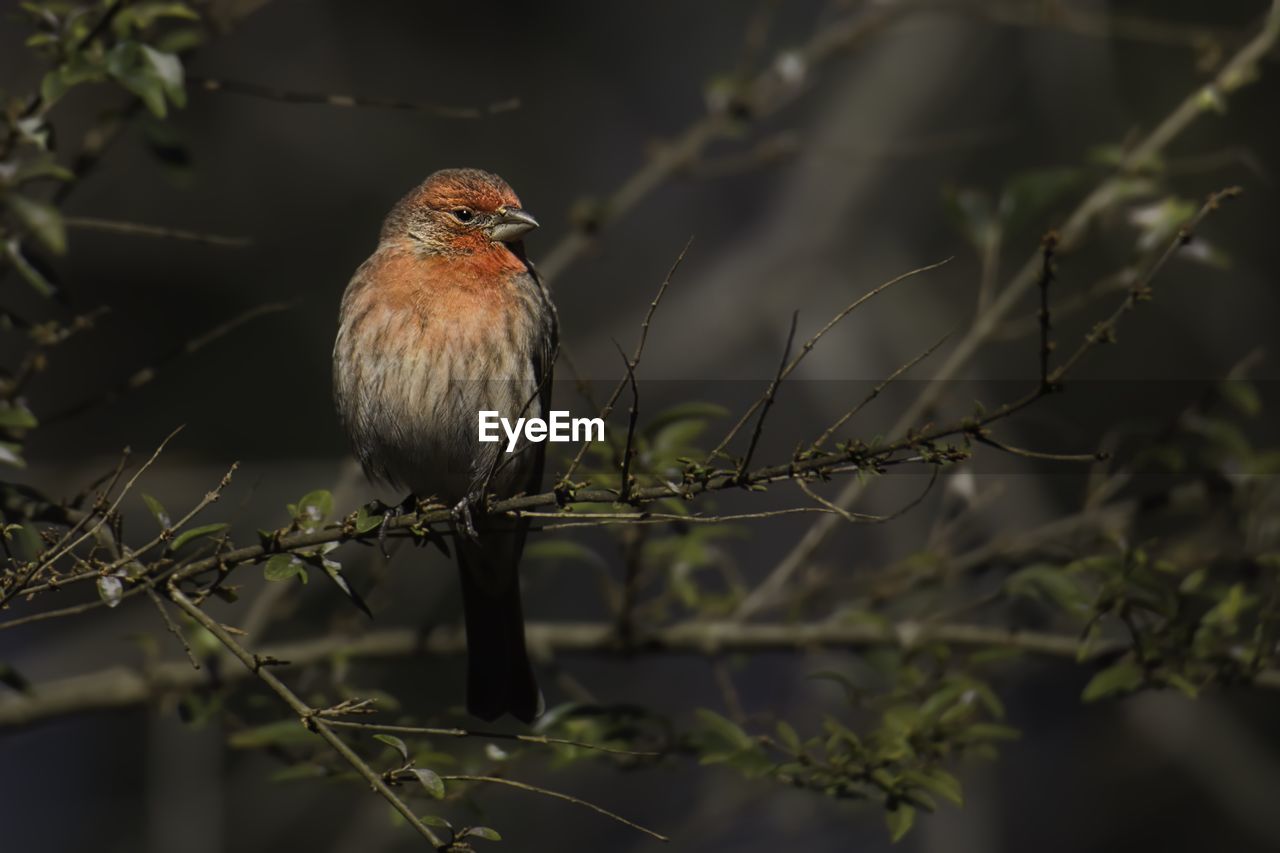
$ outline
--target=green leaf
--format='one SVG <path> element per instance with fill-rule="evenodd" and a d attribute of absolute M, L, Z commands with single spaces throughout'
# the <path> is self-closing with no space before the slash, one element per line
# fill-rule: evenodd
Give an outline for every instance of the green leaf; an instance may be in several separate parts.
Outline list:
<path fill-rule="evenodd" d="M 903 775 L 910 781 L 933 792 L 957 805 L 963 805 L 962 787 L 959 781 L 954 775 L 940 768 L 931 768 L 923 771 L 910 771 Z"/>
<path fill-rule="evenodd" d="M 71 88 L 82 83 L 100 81 L 103 77 L 103 72 L 99 65 L 81 55 L 73 57 L 61 66 L 47 73 L 41 81 L 41 96 L 46 109 L 58 101 Z"/>
<path fill-rule="evenodd" d="M 999 227 L 990 197 L 985 193 L 974 189 L 947 187 L 943 193 L 944 209 L 978 252 L 984 251 L 999 235 Z"/>
<path fill-rule="evenodd" d="M 607 561 L 594 550 L 576 541 L 567 539 L 538 539 L 524 550 L 524 558 L 538 561 L 564 563 L 579 562 L 590 566 L 607 567 Z"/>
<path fill-rule="evenodd" d="M 444 818 L 437 815 L 428 814 L 419 817 L 419 820 L 424 824 L 431 827 L 446 829 L 452 831 L 452 824 Z"/>
<path fill-rule="evenodd" d="M 321 565 L 326 574 L 351 601 L 367 616 L 372 619 L 373 614 L 361 596 L 355 591 L 341 574 L 341 565 L 335 561 L 327 559 L 321 559 Z"/>
<path fill-rule="evenodd" d="M 144 29 L 163 18 L 199 21 L 199 15 L 184 2 L 142 2 L 126 8 L 120 12 L 114 23 L 114 31 L 120 35 L 126 35 L 132 30 Z"/>
<path fill-rule="evenodd" d="M 760 775 L 761 769 L 759 762 L 763 755 L 757 747 L 757 742 L 732 721 L 712 711 L 705 709 L 696 709 L 695 714 L 699 723 L 696 739 L 701 764 L 732 763 L 749 776 Z"/>
<path fill-rule="evenodd" d="M 725 417 L 730 414 L 729 409 L 713 403 L 692 401 L 670 407 L 660 412 L 647 422 L 642 429 L 643 434 L 650 437 L 655 436 L 661 429 L 669 424 L 681 421 L 700 420 Z"/>
<path fill-rule="evenodd" d="M 1222 397 L 1241 413 L 1250 417 L 1258 415 L 1262 408 L 1261 400 L 1257 390 L 1253 383 L 1245 380 L 1227 380 L 1219 383 L 1218 390 Z"/>
<path fill-rule="evenodd" d="M 296 719 L 279 721 L 234 732 L 228 738 L 228 745 L 235 749 L 256 749 L 275 746 L 286 746 L 313 742 L 318 736 L 307 729 Z"/>
<path fill-rule="evenodd" d="M 1144 680 L 1144 671 L 1132 660 L 1123 660 L 1095 674 L 1082 691 L 1082 701 L 1092 702 L 1113 694 L 1130 692 L 1141 686 Z"/>
<path fill-rule="evenodd" d="M 384 522 L 384 517 L 380 514 L 370 512 L 368 507 L 362 506 L 357 511 L 354 521 L 354 525 L 357 533 L 364 534 L 372 531 L 378 528 Z"/>
<path fill-rule="evenodd" d="M 159 79 L 164 92 L 175 106 L 184 107 L 186 102 L 186 94 L 184 86 L 184 73 L 182 61 L 175 55 L 158 50 L 148 45 L 142 45 L 141 49 L 147 63 Z"/>
<path fill-rule="evenodd" d="M 230 526 L 226 523 L 212 523 L 185 530 L 173 539 L 170 548 L 175 552 L 190 542 L 200 537 L 223 531 Z"/>
<path fill-rule="evenodd" d="M 1203 585 L 1208 576 L 1208 570 L 1204 568 L 1200 568 L 1192 571 L 1179 583 L 1179 591 L 1185 594 L 1192 594 L 1198 591 Z"/>
<path fill-rule="evenodd" d="M 269 781 L 276 783 L 310 779 L 322 778 L 328 775 L 328 771 L 323 766 L 308 762 L 304 762 L 289 766 L 274 772 L 268 777 Z"/>
<path fill-rule="evenodd" d="M 125 88 L 139 97 L 151 113 L 160 119 L 167 114 L 167 101 L 179 106 L 185 105 L 185 94 L 182 63 L 178 57 L 135 41 L 126 41 L 116 44 L 108 53 L 106 59 L 106 71 Z"/>
<path fill-rule="evenodd" d="M 21 403 L 0 400 L 0 429 L 15 430 L 23 430 L 35 428 L 39 424 L 34 415 Z"/>
<path fill-rule="evenodd" d="M 156 498 L 143 492 L 142 499 L 149 510 L 162 528 L 167 528 L 171 526 L 172 522 L 170 516 L 162 504 Z"/>
<path fill-rule="evenodd" d="M 276 582 L 288 580 L 296 575 L 306 576 L 305 568 L 301 560 L 292 554 L 277 554 L 269 558 L 264 567 L 264 576 L 266 580 Z"/>
<path fill-rule="evenodd" d="M 459 838 L 469 837 L 474 837 L 496 842 L 502 840 L 501 835 L 495 830 L 491 828 L 482 826 L 464 828 L 458 835 Z"/>
<path fill-rule="evenodd" d="M 15 237 L 4 242 L 4 254 L 23 279 L 41 295 L 47 297 L 52 296 L 56 290 L 54 285 L 22 252 L 19 240 Z"/>
<path fill-rule="evenodd" d="M 732 747 L 740 749 L 747 749 L 753 747 L 755 742 L 741 727 L 719 714 L 708 709 L 695 709 L 695 715 L 704 730 Z"/>
<path fill-rule="evenodd" d="M 414 769 L 412 771 L 422 785 L 433 798 L 438 799 L 443 799 L 446 794 L 445 784 L 438 774 L 431 770 L 427 769 Z"/>
<path fill-rule="evenodd" d="M 1243 612 L 1251 608 L 1256 602 L 1256 597 L 1246 593 L 1243 584 L 1236 583 L 1231 586 L 1221 600 L 1202 617 L 1201 624 L 1222 628 L 1233 634 Z"/>
<path fill-rule="evenodd" d="M 1081 612 L 1089 608 L 1088 598 L 1080 585 L 1078 577 L 1052 565 L 1039 564 L 1033 565 L 1013 573 L 1004 581 L 1004 588 L 1009 595 L 1027 597 L 1035 600 L 1055 603 L 1067 611 Z"/>
<path fill-rule="evenodd" d="M 992 723 L 976 723 L 967 727 L 964 731 L 965 738 L 972 741 L 994 741 L 1001 740 L 1008 741 L 1020 739 L 1021 733 L 1016 729 L 1007 725 Z"/>
<path fill-rule="evenodd" d="M 181 27 L 164 32 L 155 41 L 155 46 L 166 53 L 180 54 L 201 46 L 205 41 L 205 32 L 197 27 Z"/>
<path fill-rule="evenodd" d="M 17 220 L 48 249 L 56 254 L 62 254 L 66 249 L 66 236 L 65 227 L 60 213 L 56 207 L 46 202 L 34 200 L 25 196 L 11 193 L 4 196 L 4 201 Z"/>
<path fill-rule="evenodd" d="M 1177 673 L 1166 673 L 1160 679 L 1165 683 L 1177 689 L 1189 698 L 1194 699 L 1199 695 L 1199 688 L 1183 676 Z"/>
<path fill-rule="evenodd" d="M 886 821 L 889 829 L 891 841 L 895 843 L 903 838 L 911 829 L 914 823 L 916 815 L 916 809 L 912 806 L 900 803 L 896 808 L 886 812 Z"/>
<path fill-rule="evenodd" d="M 796 731 L 792 725 L 784 720 L 780 720 L 777 724 L 777 729 L 779 737 L 785 747 L 794 754 L 798 754 L 802 749 L 802 743 Z"/>
<path fill-rule="evenodd" d="M 304 529 L 316 529 L 327 519 L 332 515 L 334 505 L 333 498 L 330 492 L 326 490 L 317 490 L 304 495 L 294 507 L 293 512 L 295 518 Z"/>
<path fill-rule="evenodd" d="M 374 739 L 390 746 L 402 755 L 403 760 L 408 761 L 410 756 L 409 750 L 404 741 L 395 736 L 383 733 L 373 735 Z"/>
<path fill-rule="evenodd" d="M 684 420 L 668 424 L 659 430 L 652 439 L 652 449 L 654 454 L 660 457 L 662 462 L 672 464 L 681 456 L 693 455 L 694 443 L 705 431 L 708 425 L 705 421 L 695 420 Z"/>
<path fill-rule="evenodd" d="M 53 155 L 47 152 L 43 152 L 19 164 L 8 175 L 0 169 L 0 178 L 4 178 L 3 182 L 15 187 L 27 181 L 43 178 L 51 178 L 64 181 L 73 179 L 74 175 L 69 169 L 57 163 Z"/>
<path fill-rule="evenodd" d="M 1089 175 L 1085 170 L 1072 167 L 1056 167 L 1018 174 L 1006 184 L 999 206 L 1001 218 L 1008 225 L 1032 224 L 1035 219 L 1080 186 Z"/>

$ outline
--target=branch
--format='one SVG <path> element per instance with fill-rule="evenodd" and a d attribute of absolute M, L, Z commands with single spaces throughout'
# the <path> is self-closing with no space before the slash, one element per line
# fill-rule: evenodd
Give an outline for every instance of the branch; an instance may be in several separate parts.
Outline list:
<path fill-rule="evenodd" d="M 316 711 L 298 697 L 264 665 L 265 656 L 257 656 L 247 650 L 220 624 L 207 615 L 179 589 L 172 577 L 166 587 L 169 598 L 216 638 L 227 650 L 274 692 L 298 715 L 301 724 L 319 735 L 369 783 L 374 790 L 388 801 L 405 819 L 408 823 L 436 849 L 444 849 L 445 845 L 390 788 L 380 775 L 376 772 L 349 746 L 333 732 L 329 722 L 319 717 Z"/>
<path fill-rule="evenodd" d="M 1076 660 L 1082 644 L 1078 636 L 968 624 L 931 624 L 915 622 L 846 625 L 693 621 L 638 633 L 629 645 L 622 644 L 613 623 L 531 622 L 525 628 L 530 647 L 562 655 L 583 655 L 628 658 L 638 654 L 715 656 L 726 653 L 802 653 L 824 649 L 851 650 L 888 646 L 906 649 L 937 641 L 967 648 L 1009 648 L 1044 657 Z M 34 685 L 29 694 L 0 699 L 0 728 L 15 728 L 78 713 L 135 707 L 209 685 L 209 674 L 193 670 L 188 662 L 169 661 L 154 665 L 145 672 L 117 666 L 102 671 Z M 384 629 L 357 636 L 329 635 L 263 648 L 258 658 L 279 660 L 272 670 L 289 670 L 322 663 L 340 654 L 346 660 L 381 660 L 464 655 L 466 638 L 459 628 L 442 627 L 425 634 L 416 628 Z M 1126 640 L 1091 643 L 1084 662 L 1101 660 L 1128 650 Z M 234 667 L 219 672 L 219 684 L 230 687 L 255 675 L 249 668 Z M 1253 683 L 1265 689 L 1280 689 L 1280 670 L 1259 672 Z"/>
<path fill-rule="evenodd" d="M 627 363 L 628 372 L 615 386 L 608 400 L 600 410 L 600 416 L 603 420 L 608 418 L 627 384 L 629 379 L 634 387 L 634 372 L 642 357 L 651 322 L 661 301 L 695 239 L 691 236 L 674 261 L 649 306 L 641 325 L 636 347 Z M 559 482 L 564 486 L 570 486 L 574 474 L 590 445 L 585 441 L 579 448 L 573 459 Z M 580 388 L 586 388 L 585 384 L 580 381 Z M 579 374 L 575 368 L 574 373 Z"/>
<path fill-rule="evenodd" d="M 137 370 L 125 380 L 98 396 L 82 401 L 43 417 L 42 424 L 47 425 L 72 418 L 98 407 L 109 404 L 153 381 L 162 370 L 166 369 L 181 358 L 195 354 L 248 322 L 263 316 L 292 309 L 297 301 L 267 303 L 255 306 L 186 341 L 153 364 Z"/>
<path fill-rule="evenodd" d="M 563 793 L 518 781 L 496 776 L 448 774 L 439 776 L 444 781 L 454 781 L 484 783 L 504 785 L 566 801 L 584 807 L 663 842 L 669 842 L 669 838 L 588 801 Z M 416 781 L 417 777 L 410 773 L 405 773 L 406 781 L 410 779 Z"/>
<path fill-rule="evenodd" d="M 1209 83 L 1196 88 L 1149 134 L 1123 157 L 1115 173 L 1098 184 L 1078 205 L 1058 231 L 1058 251 L 1070 251 L 1084 238 L 1095 218 L 1122 192 L 1124 179 L 1143 169 L 1202 114 L 1218 105 L 1230 94 L 1253 80 L 1257 64 L 1275 45 L 1280 36 L 1280 0 L 1272 0 L 1265 22 L 1257 34 L 1226 63 Z M 900 417 L 890 434 L 898 435 L 913 427 L 935 404 L 943 386 L 960 372 L 984 343 L 992 337 L 1029 288 L 1038 280 L 1043 257 L 1038 250 L 1023 266 L 985 312 L 976 316 L 969 330 L 943 364 L 933 382 Z M 837 518 L 826 518 L 816 521 L 772 572 L 789 576 L 806 563 L 838 526 Z M 847 508 L 861 495 L 862 485 L 855 481 L 846 486 L 834 503 Z"/>
<path fill-rule="evenodd" d="M 761 437 L 765 420 L 774 403 L 777 391 L 783 379 L 783 372 L 787 366 L 795 336 L 799 310 L 793 312 L 787 338 L 775 376 L 767 388 L 760 402 L 760 412 L 747 451 L 737 467 L 737 476 L 742 477 L 749 467 Z M 736 429 L 720 445 L 724 447 L 733 436 Z"/>
<path fill-rule="evenodd" d="M 819 29 L 802 47 L 782 50 L 759 73 L 739 85 L 723 105 L 689 125 L 673 139 L 661 145 L 648 161 L 605 198 L 592 204 L 588 214 L 580 218 L 577 228 L 566 235 L 543 258 L 538 268 L 547 282 L 555 279 L 587 251 L 602 230 L 629 212 L 674 176 L 697 164 L 706 148 L 720 139 L 741 136 L 744 121 L 763 119 L 773 115 L 804 92 L 803 81 L 779 72 L 778 67 L 798 67 L 810 72 L 860 43 L 910 10 L 908 3 L 878 4 Z"/>
<path fill-rule="evenodd" d="M 516 97 L 478 107 L 444 105 L 385 97 L 294 91 L 254 83 L 189 75 L 187 79 L 192 85 L 208 93 L 228 93 L 284 103 L 321 105 L 346 108 L 370 108 L 422 112 L 440 118 L 463 119 L 477 119 L 519 109 L 520 103 Z"/>
<path fill-rule="evenodd" d="M 934 270 L 948 263 L 952 259 L 948 258 L 941 261 L 911 270 L 882 283 L 863 294 L 846 306 L 827 322 L 823 327 L 804 343 L 796 357 L 788 363 L 786 353 L 783 359 L 784 365 L 775 378 L 775 384 L 787 378 L 799 365 L 807 355 L 826 334 L 848 315 L 870 299 L 898 283 L 922 273 Z M 719 455 L 752 415 L 767 401 L 764 397 L 756 401 L 743 415 L 716 447 L 708 455 L 704 464 L 708 464 Z M 788 354 L 791 347 L 788 343 Z"/>
<path fill-rule="evenodd" d="M 248 238 L 205 233 L 176 228 L 92 217 L 63 217 L 63 222 L 66 227 L 136 236 L 182 240 L 227 248 L 242 248 L 251 245 L 252 240 Z"/>

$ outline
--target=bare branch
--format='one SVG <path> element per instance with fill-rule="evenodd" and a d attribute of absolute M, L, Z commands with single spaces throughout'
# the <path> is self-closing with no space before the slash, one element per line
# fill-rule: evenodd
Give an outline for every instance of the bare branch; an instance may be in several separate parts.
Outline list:
<path fill-rule="evenodd" d="M 736 477 L 742 478 L 748 469 L 762 434 L 765 419 L 774 402 L 777 391 L 783 379 L 783 372 L 786 368 L 794 341 L 798 320 L 798 311 L 793 311 L 788 334 L 782 355 L 775 376 L 767 388 L 760 402 L 760 412 L 747 451 L 737 467 Z M 727 438 L 721 442 L 721 447 L 725 446 L 732 437 L 737 428 L 736 426 Z"/>
<path fill-rule="evenodd" d="M 544 735 L 518 734 L 451 727 L 428 727 L 366 723 L 329 719 L 327 724 L 337 727 L 406 734 L 418 734 L 441 737 L 497 739 L 544 745 L 564 745 L 606 753 L 637 757 L 658 757 L 660 752 L 630 750 L 612 746 Z"/>
<path fill-rule="evenodd" d="M 883 646 L 906 648 L 937 642 L 972 648 L 1011 648 L 1038 655 L 1076 660 L 1081 648 L 1079 636 L 1007 629 L 990 625 L 913 622 L 840 624 L 742 623 L 735 621 L 685 622 L 640 633 L 630 647 L 621 646 L 614 623 L 528 623 L 527 632 L 530 645 L 558 655 L 719 654 L 732 653 L 805 653 L 818 649 L 862 649 Z M 19 727 L 76 713 L 133 707 L 204 685 L 208 676 L 176 661 L 156 664 L 144 674 L 122 666 L 36 685 L 30 694 L 0 698 L 0 728 Z M 272 669 L 289 670 L 324 662 L 339 654 L 349 660 L 412 658 L 422 656 L 453 656 L 465 653 L 465 637 L 460 629 L 440 628 L 425 635 L 414 627 L 375 630 L 358 636 L 325 635 L 262 649 L 259 657 L 283 661 Z M 1121 638 L 1090 645 L 1084 662 L 1103 660 L 1128 648 Z M 230 687 L 255 675 L 249 668 L 235 667 L 220 673 L 221 682 Z M 1268 670 L 1259 674 L 1252 683 L 1261 688 L 1280 689 L 1280 671 Z"/>
<path fill-rule="evenodd" d="M 1085 236 L 1096 217 L 1110 206 L 1122 191 L 1124 178 L 1143 169 L 1202 114 L 1252 80 L 1258 63 L 1275 45 L 1280 36 L 1280 0 L 1272 0 L 1265 22 L 1256 35 L 1224 64 L 1210 83 L 1198 87 L 1184 98 L 1148 135 L 1126 153 L 1114 174 L 1101 181 L 1076 207 L 1058 230 L 1060 252 L 1075 248 Z M 973 356 L 1000 327 L 1038 277 L 1042 263 L 1041 252 L 1037 253 L 1025 263 L 983 313 L 975 317 L 973 323 L 939 370 L 935 380 L 899 418 L 891 434 L 899 435 L 914 426 L 935 404 L 945 382 L 959 374 Z M 818 519 L 773 571 L 789 574 L 805 563 L 837 528 L 836 519 Z M 862 492 L 862 485 L 852 481 L 834 502 L 849 508 Z"/>
<path fill-rule="evenodd" d="M 338 754 L 405 818 L 410 825 L 436 849 L 443 849 L 445 845 L 413 812 L 408 806 L 366 762 L 332 730 L 330 722 L 318 717 L 316 711 L 298 697 L 262 663 L 265 656 L 256 656 L 240 645 L 226 628 L 206 614 L 179 589 L 172 576 L 166 586 L 170 599 L 207 630 L 252 673 L 262 681 L 299 716 L 301 724 L 320 735 Z"/>
<path fill-rule="evenodd" d="M 204 92 L 233 94 L 291 104 L 312 104 L 346 108 L 369 108 L 421 112 L 441 118 L 460 119 L 477 119 L 517 110 L 520 105 L 519 99 L 511 98 L 481 107 L 451 106 L 385 97 L 295 91 L 249 82 L 193 76 L 187 78 L 190 83 Z"/>
<path fill-rule="evenodd" d="M 798 354 L 779 372 L 777 381 L 781 381 L 790 375 L 816 345 L 818 341 L 843 319 L 867 301 L 889 288 L 916 275 L 936 269 L 952 260 L 948 258 L 941 261 L 918 268 L 899 275 L 881 284 L 857 298 L 834 316 L 816 333 L 803 344 Z M 715 449 L 707 456 L 706 464 L 710 464 L 713 459 L 718 456 L 751 416 L 765 402 L 761 399 L 756 401 L 744 414 Z"/>
<path fill-rule="evenodd" d="M 846 423 L 853 418 L 867 405 L 874 400 L 895 380 L 904 373 L 928 357 L 940 347 L 952 334 L 948 332 L 929 347 L 906 363 L 897 368 L 887 377 L 875 386 L 869 394 L 855 406 L 840 417 L 819 436 L 812 445 L 815 449 L 819 448 L 839 429 Z"/>
<path fill-rule="evenodd" d="M 642 322 L 636 346 L 628 363 L 628 374 L 633 374 L 642 357 L 651 321 L 661 301 L 693 243 L 694 238 L 690 237 L 674 261 L 650 304 Z M 626 386 L 628 377 L 624 376 L 615 386 L 604 406 L 600 410 L 602 419 L 608 418 Z M 568 485 L 581 462 L 589 445 L 584 442 L 579 448 L 565 473 L 560 479 L 561 484 Z"/>
<path fill-rule="evenodd" d="M 243 248 L 252 244 L 252 239 L 245 237 L 229 236 L 199 232 L 183 229 L 92 217 L 64 217 L 63 222 L 67 227 L 79 229 L 145 237 L 181 240 L 226 248 Z"/>
<path fill-rule="evenodd" d="M 445 775 L 441 774 L 440 778 L 446 781 L 472 782 L 504 785 L 566 801 L 584 807 L 663 842 L 669 842 L 669 838 L 623 817 L 613 812 L 577 797 L 523 782 L 495 776 L 453 774 Z M 417 778 L 405 773 L 404 778 Z"/>

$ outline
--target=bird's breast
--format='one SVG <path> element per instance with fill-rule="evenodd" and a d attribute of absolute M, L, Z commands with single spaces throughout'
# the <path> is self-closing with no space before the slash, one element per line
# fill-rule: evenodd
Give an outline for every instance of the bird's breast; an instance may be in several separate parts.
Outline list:
<path fill-rule="evenodd" d="M 470 492 L 478 471 L 496 448 L 478 442 L 478 412 L 486 409 L 510 418 L 541 415 L 533 360 L 543 327 L 536 299 L 524 292 L 536 287 L 521 263 L 520 273 L 500 266 L 498 260 L 454 257 L 423 259 L 407 254 L 376 255 L 360 269 L 344 297 L 334 357 L 336 398 L 343 420 L 365 467 L 375 476 L 408 486 L 416 493 L 454 500 Z"/>

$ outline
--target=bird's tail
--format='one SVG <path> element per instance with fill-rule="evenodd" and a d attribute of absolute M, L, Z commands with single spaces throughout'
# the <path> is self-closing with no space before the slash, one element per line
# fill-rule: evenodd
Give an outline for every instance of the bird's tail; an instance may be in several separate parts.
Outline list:
<path fill-rule="evenodd" d="M 481 719 L 491 721 L 507 712 L 527 724 L 543 713 L 543 702 L 526 649 L 518 569 L 527 522 L 515 522 L 515 527 L 506 526 L 506 520 L 486 519 L 477 542 L 458 537 L 457 544 L 468 654 L 467 696 L 468 712 Z"/>

